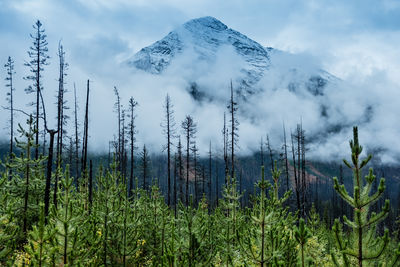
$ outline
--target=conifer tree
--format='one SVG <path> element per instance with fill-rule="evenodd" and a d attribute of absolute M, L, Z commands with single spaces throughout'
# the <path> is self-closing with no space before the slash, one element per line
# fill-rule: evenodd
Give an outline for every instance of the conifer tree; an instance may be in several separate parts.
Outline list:
<path fill-rule="evenodd" d="M 293 168 L 295 184 L 295 190 L 296 196 L 297 210 L 301 210 L 300 200 L 299 187 L 299 179 L 298 174 L 296 168 L 296 162 L 295 151 L 294 140 L 294 136 L 291 132 L 292 155 L 293 163 Z"/>
<path fill-rule="evenodd" d="M 40 204 L 39 220 L 37 225 L 34 225 L 32 230 L 29 234 L 28 244 L 26 246 L 26 251 L 31 255 L 30 259 L 30 263 L 34 266 L 46 266 L 49 260 L 49 251 L 51 247 L 50 243 L 55 237 L 56 233 L 55 228 L 50 228 L 45 226 L 44 210 L 44 206 Z"/>
<path fill-rule="evenodd" d="M 75 176 L 76 182 L 75 180 L 76 186 L 78 189 L 79 181 L 78 183 L 79 173 L 79 143 L 78 124 L 78 108 L 76 92 L 76 87 L 74 82 L 74 124 L 75 132 L 74 130 L 75 136 L 74 140 L 75 150 L 74 156 L 75 160 Z"/>
<path fill-rule="evenodd" d="M 174 168 L 173 166 L 174 171 L 173 180 L 173 196 L 174 202 L 173 200 L 174 206 L 174 214 L 176 218 L 177 212 L 177 153 L 174 153 L 174 158 L 173 163 L 174 161 Z"/>
<path fill-rule="evenodd" d="M 146 181 L 149 177 L 148 178 L 149 172 L 149 158 L 148 151 L 146 147 L 146 145 L 144 145 L 140 157 L 141 155 L 141 164 L 143 183 L 143 189 L 147 190 L 148 186 L 146 183 Z"/>
<path fill-rule="evenodd" d="M 121 101 L 120 97 L 119 92 L 116 86 L 114 86 L 114 93 L 116 97 L 116 101 L 114 105 L 115 111 L 117 114 L 118 132 L 117 147 L 116 158 L 118 166 L 118 170 L 121 171 L 122 155 L 122 131 L 121 133 L 122 127 L 121 123 L 122 119 L 121 114 L 122 113 L 121 109 Z"/>
<path fill-rule="evenodd" d="M 183 204 L 184 203 L 184 199 L 183 188 L 184 183 L 183 166 L 182 145 L 180 135 L 178 138 L 178 145 L 177 149 L 178 157 L 178 167 L 179 185 L 179 190 L 180 200 Z"/>
<path fill-rule="evenodd" d="M 224 170 L 225 178 L 225 184 L 227 183 L 228 167 L 228 141 L 229 133 L 228 129 L 226 125 L 226 114 L 224 111 L 223 126 L 222 132 L 223 136 L 223 158 L 225 166 L 225 172 Z"/>
<path fill-rule="evenodd" d="M 190 204 L 189 203 L 189 184 L 190 164 L 190 148 L 193 143 L 193 140 L 197 131 L 196 126 L 197 128 L 197 125 L 194 121 L 192 117 L 189 115 L 187 115 L 181 125 L 186 141 L 186 193 L 186 205 Z"/>
<path fill-rule="evenodd" d="M 44 68 L 43 67 L 48 64 L 47 60 L 49 59 L 48 52 L 47 43 L 45 31 L 42 27 L 42 24 L 38 19 L 33 26 L 35 32 L 29 36 L 33 39 L 33 46 L 30 47 L 28 54 L 30 60 L 24 64 L 30 69 L 31 74 L 24 78 L 33 81 L 33 87 L 30 85 L 25 91 L 28 93 L 32 93 L 36 92 L 36 101 L 32 104 L 36 106 L 35 119 L 35 159 L 38 159 L 39 155 L 38 144 L 39 146 L 39 129 L 40 107 L 40 93 L 42 89 L 42 83 L 41 79 Z"/>
<path fill-rule="evenodd" d="M 388 215 L 389 209 L 389 200 L 386 200 L 382 211 L 377 214 L 373 212 L 370 215 L 369 210 L 370 206 L 376 202 L 383 195 L 385 188 L 385 179 L 381 177 L 377 193 L 371 194 L 372 185 L 375 179 L 372 168 L 369 169 L 369 173 L 365 177 L 365 183 L 362 178 L 362 170 L 372 158 L 372 155 L 369 155 L 365 158 L 361 160 L 360 158 L 363 148 L 359 143 L 357 127 L 353 127 L 353 138 L 350 142 L 352 164 L 343 159 L 344 164 L 353 171 L 353 196 L 348 193 L 343 184 L 339 184 L 338 179 L 334 176 L 334 187 L 336 191 L 354 210 L 353 217 L 355 221 L 352 221 L 345 216 L 342 217 L 346 225 L 353 229 L 354 242 L 345 241 L 340 233 L 339 220 L 336 219 L 332 228 L 334 233 L 338 248 L 342 254 L 344 266 L 349 266 L 350 262 L 349 257 L 357 258 L 358 266 L 362 267 L 364 262 L 378 259 L 383 253 L 389 242 L 389 234 L 387 228 L 383 237 L 376 237 L 376 225 Z M 332 258 L 335 264 L 339 266 L 336 256 L 332 253 Z"/>
<path fill-rule="evenodd" d="M 269 138 L 269 136 L 267 133 L 266 140 L 267 138 L 266 144 L 269 154 L 270 159 L 271 169 L 275 168 L 272 166 L 274 166 L 273 151 Z"/>
<path fill-rule="evenodd" d="M 237 145 L 239 136 L 238 134 L 238 130 L 239 122 L 237 118 L 238 103 L 234 100 L 234 94 L 232 82 L 231 80 L 230 87 L 230 94 L 231 92 L 229 104 L 227 106 L 228 109 L 230 114 L 230 121 L 229 121 L 231 125 L 230 130 L 230 134 L 231 138 L 230 142 L 231 158 L 231 177 L 234 178 L 235 176 L 235 148 Z"/>
<path fill-rule="evenodd" d="M 305 260 L 304 251 L 305 245 L 307 242 L 308 238 L 312 237 L 311 236 L 309 229 L 305 226 L 305 222 L 303 218 L 300 218 L 299 225 L 298 227 L 295 227 L 294 234 L 295 237 L 297 242 L 299 243 L 301 250 L 301 259 L 302 267 L 306 266 L 305 265 Z"/>
<path fill-rule="evenodd" d="M 88 134 L 89 114 L 89 97 L 90 89 L 89 84 L 90 86 L 89 80 L 87 80 L 87 84 L 86 101 L 85 109 L 84 128 L 83 139 L 82 152 L 82 156 L 81 173 L 83 173 L 84 174 L 87 170 L 87 158 L 88 146 L 87 148 L 88 142 Z"/>
<path fill-rule="evenodd" d="M 64 96 L 66 91 L 64 87 L 65 83 L 64 79 L 66 75 L 65 71 L 68 67 L 68 63 L 65 62 L 65 53 L 62 46 L 60 41 L 58 49 L 59 63 L 59 80 L 58 78 L 59 87 L 57 97 L 57 128 L 56 133 L 57 131 L 56 153 L 57 159 L 56 158 L 57 169 L 61 166 L 62 162 L 63 146 L 64 146 L 63 142 L 65 129 L 64 128 L 66 121 L 67 116 L 65 115 L 66 103 Z M 57 203 L 57 186 L 55 186 L 54 195 L 54 200 L 55 206 Z M 57 170 L 55 177 L 55 185 L 58 185 L 59 178 L 59 173 Z"/>
<path fill-rule="evenodd" d="M 28 231 L 36 221 L 39 210 L 39 206 L 38 205 L 39 201 L 38 197 L 41 195 L 39 191 L 43 190 L 43 182 L 42 165 L 45 160 L 41 157 L 36 160 L 31 158 L 31 151 L 35 148 L 34 139 L 35 134 L 34 123 L 31 115 L 27 121 L 28 127 L 28 131 L 25 131 L 19 123 L 18 132 L 22 140 L 16 139 L 16 145 L 23 151 L 20 157 L 14 157 L 11 162 L 10 167 L 15 169 L 17 173 L 21 174 L 23 177 L 13 176 L 13 180 L 10 182 L 16 187 L 10 191 L 16 199 L 18 199 L 18 203 L 13 207 L 15 215 L 19 220 L 20 229 L 22 229 L 22 233 L 17 233 L 14 239 L 17 244 L 26 241 Z"/>
<path fill-rule="evenodd" d="M 190 149 L 192 153 L 193 164 L 194 188 L 194 203 L 197 204 L 198 202 L 198 171 L 199 167 L 198 162 L 199 158 L 198 157 L 198 148 L 197 148 L 195 140 L 193 140 L 193 144 L 191 148 Z"/>
<path fill-rule="evenodd" d="M 227 183 L 224 187 L 223 192 L 223 199 L 220 203 L 220 207 L 222 214 L 220 214 L 221 218 L 217 218 L 221 223 L 221 227 L 217 237 L 220 241 L 220 246 L 223 246 L 222 252 L 226 266 L 233 266 L 233 252 L 237 246 L 238 236 L 241 231 L 239 229 L 242 224 L 243 219 L 244 219 L 239 209 L 240 207 L 240 200 L 241 196 L 237 191 L 237 185 L 236 180 L 228 175 L 227 179 Z"/>
<path fill-rule="evenodd" d="M 168 190 L 167 201 L 169 207 L 171 203 L 170 199 L 171 197 L 171 146 L 173 145 L 172 140 L 175 138 L 176 134 L 176 125 L 174 120 L 174 116 L 173 105 L 170 98 L 169 94 L 167 94 L 165 99 L 164 106 L 165 111 L 164 120 L 162 124 L 161 125 L 163 128 L 163 133 L 166 137 L 166 143 L 164 149 L 165 150 L 166 148 L 167 152 L 167 176 Z"/>
<path fill-rule="evenodd" d="M 264 146 L 263 139 L 261 136 L 260 143 L 260 166 L 264 166 Z"/>
<path fill-rule="evenodd" d="M 286 131 L 285 126 L 283 123 L 283 128 L 284 148 L 284 155 L 285 167 L 286 185 L 286 191 L 289 191 L 289 170 L 288 155 L 287 148 Z"/>
<path fill-rule="evenodd" d="M 60 204 L 58 209 L 54 206 L 52 206 L 52 224 L 61 227 L 57 227 L 56 236 L 60 237 L 59 239 L 60 249 L 60 253 L 62 256 L 64 266 L 69 263 L 70 265 L 73 260 L 71 256 L 73 247 L 69 246 L 74 243 L 71 240 L 78 230 L 76 226 L 72 223 L 77 220 L 77 216 L 74 212 L 75 204 L 75 200 L 73 197 L 73 181 L 70 176 L 68 164 L 64 174 L 62 175 L 61 167 L 58 167 L 57 172 L 61 173 L 60 174 L 60 182 L 62 190 L 59 197 Z"/>
<path fill-rule="evenodd" d="M 7 63 L 3 66 L 6 68 L 7 73 L 7 77 L 5 79 L 7 83 L 5 87 L 9 87 L 9 91 L 7 93 L 7 97 L 6 99 L 9 105 L 8 108 L 10 111 L 10 143 L 9 156 L 12 157 L 14 142 L 14 97 L 13 99 L 15 89 L 13 83 L 13 75 L 15 74 L 14 67 L 14 62 L 11 57 L 8 57 Z"/>
<path fill-rule="evenodd" d="M 130 169 L 129 196 L 131 196 L 133 191 L 134 170 L 134 151 L 137 147 L 135 145 L 136 139 L 135 135 L 137 132 L 135 125 L 135 120 L 136 116 L 134 113 L 135 108 L 138 104 L 138 102 L 134 100 L 132 96 L 129 100 L 129 113 L 128 115 L 130 119 L 130 121 L 128 125 L 129 129 L 130 150 Z"/>
<path fill-rule="evenodd" d="M 294 224 L 294 218 L 282 204 L 290 197 L 290 191 L 286 192 L 283 197 L 279 197 L 279 181 L 281 173 L 275 162 L 272 172 L 273 182 L 272 190 L 269 190 L 269 199 L 266 195 L 266 189 L 271 187 L 270 183 L 265 180 L 264 167 L 261 170 L 261 180 L 256 184 L 260 190 L 260 195 L 256 197 L 251 213 L 249 215 L 249 223 L 240 234 L 239 243 L 243 252 L 254 262 L 262 266 L 293 266 L 296 260 L 296 255 L 294 251 L 295 244 L 289 227 Z"/>
<path fill-rule="evenodd" d="M 65 62 L 65 53 L 60 41 L 58 49 L 59 63 L 59 77 L 58 81 L 59 83 L 59 87 L 57 97 L 57 149 L 56 147 L 57 155 L 57 165 L 61 165 L 62 152 L 63 148 L 63 135 L 65 131 L 64 126 L 66 123 L 66 116 L 64 112 L 66 108 L 65 104 L 66 102 L 64 96 L 66 91 L 64 87 L 65 83 L 64 79 L 66 75 L 65 71 L 66 71 L 68 67 L 68 63 Z"/>
<path fill-rule="evenodd" d="M 211 208 L 212 198 L 212 153 L 211 146 L 211 142 L 210 140 L 209 147 L 209 151 L 208 156 L 209 154 L 208 165 L 208 198 L 209 208 Z"/>

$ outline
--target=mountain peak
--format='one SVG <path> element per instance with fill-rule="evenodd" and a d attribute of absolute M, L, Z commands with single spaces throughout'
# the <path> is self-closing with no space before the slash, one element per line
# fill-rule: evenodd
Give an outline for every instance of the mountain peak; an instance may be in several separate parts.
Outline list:
<path fill-rule="evenodd" d="M 193 29 L 197 29 L 201 27 L 206 27 L 210 28 L 214 30 L 221 31 L 226 30 L 228 27 L 216 18 L 209 16 L 204 16 L 206 17 L 202 17 L 195 19 L 193 19 L 185 23 L 184 22 L 184 27 L 188 29 L 195 28 Z"/>
<path fill-rule="evenodd" d="M 241 84 L 248 88 L 259 80 L 270 64 L 269 57 L 269 53 L 263 46 L 237 31 L 233 30 L 216 18 L 210 16 L 206 16 L 190 20 L 171 32 L 162 39 L 149 46 L 142 49 L 129 60 L 128 64 L 137 68 L 153 74 L 160 74 L 180 55 L 187 51 L 194 51 L 193 61 L 200 61 L 213 66 L 221 51 L 228 49 L 232 49 L 238 56 L 243 64 L 240 68 L 240 76 L 236 80 Z"/>

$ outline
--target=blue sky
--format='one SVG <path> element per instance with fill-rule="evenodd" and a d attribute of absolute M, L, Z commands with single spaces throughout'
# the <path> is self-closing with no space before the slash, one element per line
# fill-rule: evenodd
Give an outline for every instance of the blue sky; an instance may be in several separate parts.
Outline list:
<path fill-rule="evenodd" d="M 0 0 L 0 61 L 3 66 L 9 55 L 15 59 L 16 70 L 18 105 L 24 107 L 26 100 L 23 90 L 29 84 L 21 79 L 28 72 L 22 63 L 29 59 L 26 52 L 31 43 L 29 35 L 32 31 L 32 24 L 38 19 L 42 21 L 48 37 L 50 61 L 51 65 L 46 68 L 44 74 L 44 86 L 47 91 L 47 102 L 54 102 L 55 88 L 57 88 L 57 44 L 62 39 L 69 65 L 67 84 L 70 90 L 74 81 L 79 89 L 84 88 L 85 81 L 88 77 L 103 97 L 94 99 L 96 106 L 108 110 L 102 118 L 93 118 L 93 125 L 101 124 L 104 119 L 109 120 L 113 118 L 112 103 L 106 103 L 113 96 L 112 89 L 114 84 L 128 87 L 127 82 L 123 82 L 126 72 L 116 71 L 117 67 L 143 47 L 149 45 L 165 36 L 169 32 L 190 19 L 205 16 L 213 16 L 227 25 L 265 46 L 269 46 L 293 53 L 306 54 L 318 60 L 323 68 L 338 77 L 361 86 L 365 84 L 378 84 L 383 95 L 389 89 L 389 95 L 400 90 L 400 0 L 360 0 L 356 1 L 340 0 L 309 0 L 305 1 L 291 0 L 205 0 L 201 1 L 169 0 L 15 0 Z M 111 140 L 113 133 L 108 132 L 102 136 L 98 135 L 98 140 Z M 3 132 L 7 113 L 0 112 Z M 0 74 L 0 80 L 4 81 L 5 69 Z M 0 105 L 5 106 L 4 98 L 0 96 Z M 83 99 L 83 90 L 79 90 L 80 98 Z"/>

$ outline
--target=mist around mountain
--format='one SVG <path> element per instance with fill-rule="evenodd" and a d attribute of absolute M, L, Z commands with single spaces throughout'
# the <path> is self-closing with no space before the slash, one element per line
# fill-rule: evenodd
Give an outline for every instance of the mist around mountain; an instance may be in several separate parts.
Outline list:
<path fill-rule="evenodd" d="M 257 145 L 254 141 L 268 133 L 273 143 L 280 143 L 282 139 L 282 127 L 284 123 L 288 129 L 294 129 L 298 123 L 302 123 L 305 129 L 311 157 L 329 160 L 342 157 L 347 145 L 346 136 L 350 135 L 352 126 L 357 125 L 362 129 L 362 137 L 368 150 L 377 153 L 384 163 L 398 163 L 399 151 L 393 143 L 399 144 L 397 138 L 392 138 L 400 131 L 394 127 L 389 127 L 394 122 L 391 114 L 398 110 L 391 99 L 399 94 L 397 90 L 390 90 L 388 95 L 376 95 L 376 86 L 383 86 L 370 81 L 362 81 L 357 84 L 353 81 L 343 80 L 324 70 L 320 59 L 308 54 L 293 54 L 270 47 L 266 47 L 227 26 L 214 17 L 203 17 L 188 21 L 158 41 L 140 50 L 124 63 L 132 68 L 132 76 L 140 80 L 140 75 L 149 75 L 155 80 L 168 81 L 166 89 L 157 89 L 157 93 L 175 91 L 180 91 L 175 100 L 178 114 L 187 110 L 197 117 L 201 127 L 208 127 L 199 133 L 200 142 L 206 143 L 208 138 L 215 140 L 216 135 L 211 135 L 203 132 L 215 131 L 205 125 L 221 128 L 221 119 L 210 122 L 209 113 L 222 117 L 229 94 L 229 86 L 231 79 L 239 102 L 241 142 L 242 153 L 247 153 L 256 149 Z M 191 100 L 181 96 L 187 93 Z M 146 89 L 151 93 L 153 85 Z M 189 110 L 185 105 L 192 106 Z"/>

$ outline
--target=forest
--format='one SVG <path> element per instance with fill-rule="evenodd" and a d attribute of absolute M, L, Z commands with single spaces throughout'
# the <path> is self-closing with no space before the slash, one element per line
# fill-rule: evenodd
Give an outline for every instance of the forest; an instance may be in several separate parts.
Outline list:
<path fill-rule="evenodd" d="M 91 152 L 88 141 L 90 134 L 90 104 L 91 82 L 87 80 L 85 91 L 84 116 L 80 121 L 75 87 L 73 107 L 68 107 L 64 97 L 68 65 L 65 61 L 65 51 L 60 41 L 58 51 L 58 92 L 43 91 L 43 75 L 49 60 L 46 36 L 42 23 L 38 20 L 33 26 L 32 45 L 28 51 L 29 61 L 24 63 L 29 73 L 24 79 L 32 84 L 24 91 L 35 96 L 32 108 L 21 110 L 14 107 L 14 61 L 10 56 L 5 64 L 7 105 L 2 111 L 2 120 L 9 123 L 9 138 L 1 144 L 0 191 L 0 266 L 400 266 L 400 223 L 399 182 L 390 176 L 398 177 L 399 168 L 378 166 L 371 154 L 364 155 L 357 126 L 353 126 L 353 136 L 350 136 L 348 156 L 341 163 L 337 158 L 330 163 L 307 159 L 307 136 L 301 122 L 290 134 L 282 127 L 283 144 L 271 144 L 268 135 L 260 140 L 260 149 L 249 156 L 238 155 L 240 98 L 231 81 L 221 133 L 222 153 L 215 150 L 210 140 L 207 155 L 200 155 L 196 139 L 197 125 L 194 115 L 187 115 L 181 123 L 175 122 L 173 99 L 166 93 L 164 104 L 164 119 L 160 124 L 165 139 L 163 151 L 150 152 L 146 145 L 138 148 L 136 137 L 138 130 L 135 123 L 138 103 L 132 95 L 126 109 L 118 88 L 114 87 L 115 102 L 116 138 L 110 141 L 108 153 L 98 154 Z M 56 94 L 57 114 L 47 114 L 43 92 Z M 16 123 L 15 114 L 23 118 L 23 122 Z"/>

